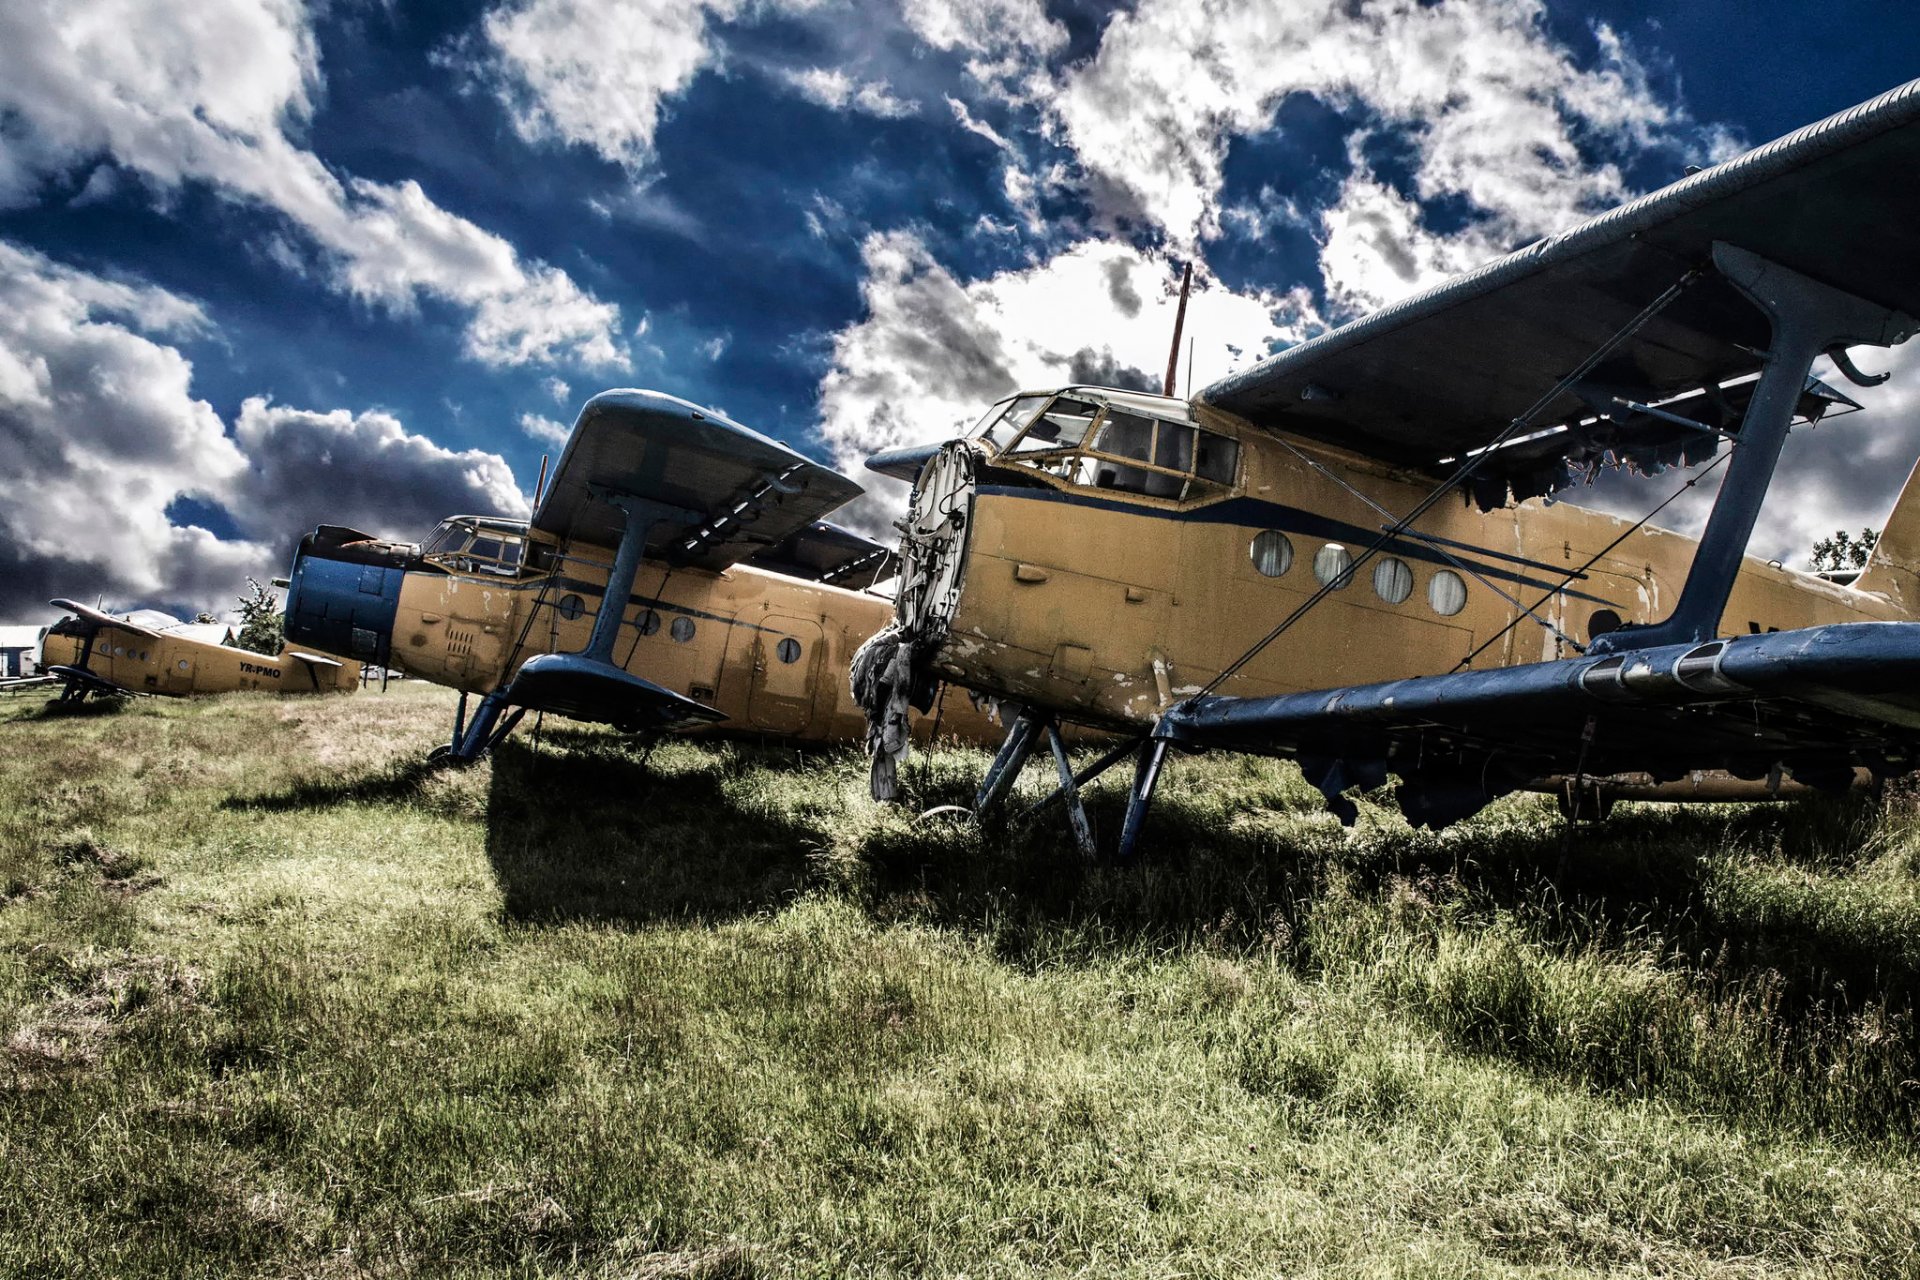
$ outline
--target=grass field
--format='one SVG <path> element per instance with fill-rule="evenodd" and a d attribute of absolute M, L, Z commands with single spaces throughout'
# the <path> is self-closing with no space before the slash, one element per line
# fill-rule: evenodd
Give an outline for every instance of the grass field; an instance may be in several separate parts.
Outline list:
<path fill-rule="evenodd" d="M 913 814 L 968 799 L 985 756 L 955 749 L 915 759 L 907 809 L 871 805 L 860 759 L 744 745 L 669 743 L 644 756 L 620 737 L 551 723 L 463 773 L 418 767 L 451 715 L 444 691 L 397 685 L 391 693 L 316 700 L 142 701 L 116 713 L 44 717 L 39 698 L 0 699 L 0 1275 L 1125 1276 L 1895 1276 L 1920 1273 L 1920 810 L 1910 796 L 1866 806 L 1634 809 L 1569 842 L 1547 803 L 1514 799 L 1445 834 L 1417 833 L 1375 804 L 1346 832 L 1288 766 L 1215 757 L 1173 765 L 1138 868 L 1082 867 L 1054 823 L 1010 827 Z M 1116 783 L 1097 790 L 1093 816 L 1110 836 L 1122 801 Z"/>

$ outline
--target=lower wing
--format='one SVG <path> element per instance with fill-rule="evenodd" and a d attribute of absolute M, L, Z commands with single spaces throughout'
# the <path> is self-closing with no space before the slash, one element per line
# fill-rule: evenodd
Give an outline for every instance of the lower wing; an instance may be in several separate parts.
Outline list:
<path fill-rule="evenodd" d="M 1785 776 L 1817 788 L 1843 788 L 1863 769 L 1879 777 L 1911 770 L 1920 756 L 1920 623 L 1850 623 L 1528 665 L 1261 698 L 1209 697 L 1176 706 L 1165 715 L 1155 735 L 1183 745 L 1292 756 L 1346 821 L 1354 811 L 1343 792 L 1400 777 L 1397 799 L 1411 822 L 1439 827 L 1465 817 L 1499 796 L 1551 777 L 1636 772 L 1667 782 L 1700 770 L 1723 770 L 1746 780 Z"/>

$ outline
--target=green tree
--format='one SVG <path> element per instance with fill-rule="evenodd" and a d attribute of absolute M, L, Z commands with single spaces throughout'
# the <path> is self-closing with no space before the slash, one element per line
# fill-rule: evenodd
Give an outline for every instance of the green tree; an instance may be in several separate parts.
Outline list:
<path fill-rule="evenodd" d="M 1830 537 L 1822 538 L 1814 544 L 1808 566 L 1815 571 L 1839 571 L 1864 569 L 1879 536 L 1879 531 L 1871 528 L 1863 528 L 1856 539 L 1844 530 L 1838 530 Z"/>
<path fill-rule="evenodd" d="M 238 609 L 243 623 L 237 637 L 237 644 L 242 648 L 268 655 L 278 655 L 284 647 L 284 614 L 279 600 L 271 588 L 256 581 L 249 576 L 247 580 L 249 587 L 248 593 L 238 598 Z"/>

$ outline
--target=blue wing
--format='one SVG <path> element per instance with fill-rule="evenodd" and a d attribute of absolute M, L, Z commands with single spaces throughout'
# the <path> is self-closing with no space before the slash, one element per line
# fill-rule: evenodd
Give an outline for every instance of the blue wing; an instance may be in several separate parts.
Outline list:
<path fill-rule="evenodd" d="M 863 492 L 859 484 L 773 440 L 710 410 L 659 392 L 615 389 L 595 395 L 582 409 L 556 468 L 552 484 L 532 517 L 533 528 L 600 546 L 617 546 L 626 516 L 599 497 L 610 490 L 637 496 L 692 513 L 688 522 L 661 521 L 649 534 L 647 554 L 717 570 L 773 547 Z"/>
<path fill-rule="evenodd" d="M 1809 786 L 1844 787 L 1861 767 L 1879 776 L 1912 770 L 1920 753 L 1920 623 L 1848 623 L 1513 667 L 1261 698 L 1207 697 L 1170 709 L 1156 734 L 1179 744 L 1297 757 L 1307 775 L 1347 817 L 1352 809 L 1340 793 L 1400 777 L 1398 799 L 1411 822 L 1439 827 L 1469 815 L 1502 794 L 1557 775 L 1644 772 L 1663 782 L 1700 770 L 1723 770 L 1749 780 L 1768 777 L 1776 768 Z"/>

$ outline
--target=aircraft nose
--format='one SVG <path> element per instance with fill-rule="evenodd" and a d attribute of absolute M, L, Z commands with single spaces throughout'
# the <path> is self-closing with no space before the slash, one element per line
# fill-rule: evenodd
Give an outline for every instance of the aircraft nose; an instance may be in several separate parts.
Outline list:
<path fill-rule="evenodd" d="M 928 444 L 904 446 L 882 451 L 868 457 L 864 464 L 869 470 L 915 484 L 925 464 L 945 448 L 945 443 Z"/>
<path fill-rule="evenodd" d="M 303 536 L 288 578 L 286 602 L 286 636 L 289 641 L 368 663 L 389 665 L 392 633 L 405 567 L 391 563 L 391 556 L 359 551 L 324 540 L 318 532 Z"/>

